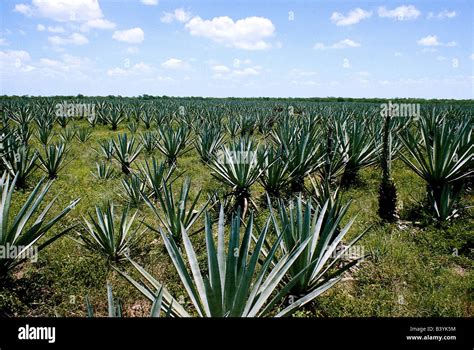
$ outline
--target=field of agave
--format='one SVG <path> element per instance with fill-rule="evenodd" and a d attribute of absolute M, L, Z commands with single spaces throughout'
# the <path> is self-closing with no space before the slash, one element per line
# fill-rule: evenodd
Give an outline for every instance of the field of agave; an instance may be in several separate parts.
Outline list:
<path fill-rule="evenodd" d="M 414 117 L 382 116 L 380 103 L 315 102 L 304 100 L 161 98 L 110 98 L 50 98 L 1 97 L 1 137 L 0 314 L 4 316 L 215 316 L 219 317 L 302 316 L 473 316 L 473 263 L 472 190 L 474 142 L 472 136 L 472 103 L 421 103 L 420 114 Z"/>

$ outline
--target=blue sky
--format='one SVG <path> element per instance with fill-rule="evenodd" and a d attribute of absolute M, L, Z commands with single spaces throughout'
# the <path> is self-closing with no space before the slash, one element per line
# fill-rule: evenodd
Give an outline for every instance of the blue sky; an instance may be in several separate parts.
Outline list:
<path fill-rule="evenodd" d="M 3 0 L 1 4 L 0 45 L 0 94 L 35 95 L 111 95 L 134 96 L 143 94 L 177 96 L 228 96 L 323 97 L 327 96 L 372 97 L 474 98 L 473 1 L 341 1 L 254 1 L 100 0 Z"/>

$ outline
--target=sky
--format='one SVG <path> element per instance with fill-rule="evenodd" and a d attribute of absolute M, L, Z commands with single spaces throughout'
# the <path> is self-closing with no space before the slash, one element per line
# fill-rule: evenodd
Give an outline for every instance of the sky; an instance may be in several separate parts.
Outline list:
<path fill-rule="evenodd" d="M 230 97 L 325 97 L 329 96 L 394 98 L 401 97 L 474 99 L 474 0 L 364 1 L 334 0 L 330 1 L 196 0 L 1 0 L 0 7 L 0 95 L 113 95 L 130 96 L 149 95 Z"/>

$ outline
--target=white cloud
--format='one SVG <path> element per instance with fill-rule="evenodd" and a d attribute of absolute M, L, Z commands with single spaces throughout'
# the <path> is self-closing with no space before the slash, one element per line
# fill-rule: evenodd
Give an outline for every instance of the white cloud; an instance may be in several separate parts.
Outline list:
<path fill-rule="evenodd" d="M 446 57 L 442 56 L 438 56 L 435 58 L 439 61 L 445 61 L 448 59 Z"/>
<path fill-rule="evenodd" d="M 140 62 L 130 67 L 125 67 L 123 68 L 117 67 L 107 70 L 107 75 L 110 76 L 126 76 L 143 74 L 152 72 L 154 69 L 150 66 L 144 63 L 144 62 Z"/>
<path fill-rule="evenodd" d="M 170 23 L 174 21 L 177 21 L 183 23 L 188 22 L 191 17 L 191 12 L 187 11 L 182 8 L 177 8 L 179 9 L 176 9 L 172 12 L 165 12 L 163 16 L 159 19 L 164 23 Z"/>
<path fill-rule="evenodd" d="M 31 7 L 31 6 L 24 4 L 16 4 L 14 10 L 16 12 L 18 12 L 28 17 L 31 17 L 33 14 L 33 10 Z"/>
<path fill-rule="evenodd" d="M 141 0 L 141 3 L 145 5 L 154 6 L 158 5 L 159 1 L 157 0 Z"/>
<path fill-rule="evenodd" d="M 83 35 L 78 33 L 74 33 L 67 37 L 54 36 L 48 37 L 48 41 L 53 45 L 57 46 L 68 45 L 84 45 L 88 43 L 90 41 Z"/>
<path fill-rule="evenodd" d="M 436 35 L 429 35 L 427 36 L 422 38 L 417 41 L 418 45 L 423 46 L 433 47 L 434 46 L 440 46 L 453 47 L 457 46 L 457 42 L 456 41 L 452 41 L 445 43 L 440 42 L 437 37 Z"/>
<path fill-rule="evenodd" d="M 61 33 L 65 32 L 64 28 L 61 26 L 48 26 L 48 28 L 47 28 L 49 32 L 54 33 Z"/>
<path fill-rule="evenodd" d="M 457 14 L 456 15 L 456 11 L 452 11 L 444 10 L 436 14 L 430 11 L 427 17 L 429 19 L 446 19 L 446 18 L 450 19 L 454 18 Z"/>
<path fill-rule="evenodd" d="M 144 32 L 141 28 L 137 27 L 127 30 L 115 31 L 113 34 L 112 38 L 118 41 L 120 41 L 134 44 L 141 43 L 144 39 Z"/>
<path fill-rule="evenodd" d="M 31 60 L 30 54 L 26 51 L 22 50 L 7 50 L 5 51 L 0 51 L 0 72 L 4 73 L 21 72 L 28 72 L 34 70 L 34 67 L 29 64 Z"/>
<path fill-rule="evenodd" d="M 31 5 L 21 4 L 17 4 L 15 7 L 15 11 L 23 14 L 26 16 L 33 16 L 47 18 L 61 22 L 81 22 L 96 19 L 104 17 L 103 16 L 98 0 L 32 0 Z"/>
<path fill-rule="evenodd" d="M 231 70 L 227 66 L 223 65 L 214 65 L 212 68 L 212 70 L 216 73 L 224 74 L 225 73 L 229 73 Z"/>
<path fill-rule="evenodd" d="M 470 55 L 470 59 L 473 60 L 474 60 L 474 53 L 473 53 Z"/>
<path fill-rule="evenodd" d="M 80 29 L 84 32 L 88 32 L 91 29 L 95 29 L 110 30 L 115 28 L 116 27 L 115 23 L 110 21 L 103 18 L 96 18 L 98 19 L 93 19 L 86 22 L 82 25 Z"/>
<path fill-rule="evenodd" d="M 262 17 L 249 17 L 235 21 L 229 17 L 225 16 L 223 17 L 216 17 L 210 20 L 204 20 L 199 17 L 192 18 L 185 26 L 189 31 L 192 36 L 198 36 L 208 38 L 218 43 L 231 47 L 248 50 L 262 50 L 270 48 L 271 44 L 264 40 L 274 35 L 275 27 L 269 19 Z"/>
<path fill-rule="evenodd" d="M 356 9 L 350 11 L 347 15 L 343 15 L 342 13 L 337 12 L 333 12 L 331 18 L 330 18 L 332 22 L 333 22 L 338 26 L 348 26 L 359 23 L 362 20 L 371 17 L 372 13 L 371 11 L 366 11 L 360 8 L 356 8 Z"/>
<path fill-rule="evenodd" d="M 232 71 L 231 75 L 236 77 L 240 77 L 255 76 L 260 74 L 261 68 L 260 66 L 256 66 L 252 67 L 248 67 L 243 69 L 237 70 Z"/>
<path fill-rule="evenodd" d="M 53 33 L 64 33 L 65 31 L 63 27 L 61 26 L 51 26 L 45 27 L 44 25 L 40 24 L 38 24 L 36 28 L 39 31 L 46 31 Z"/>
<path fill-rule="evenodd" d="M 362 45 L 361 44 L 350 39 L 344 39 L 340 41 L 333 44 L 329 46 L 327 46 L 323 43 L 316 43 L 313 47 L 313 49 L 318 50 L 335 49 L 356 48 L 360 47 Z"/>
<path fill-rule="evenodd" d="M 423 46 L 439 46 L 440 44 L 436 35 L 429 35 L 427 36 L 422 38 L 417 41 L 418 45 Z"/>
<path fill-rule="evenodd" d="M 258 65 L 243 67 L 234 64 L 234 70 L 224 65 L 215 65 L 211 67 L 214 73 L 212 77 L 215 79 L 230 79 L 234 81 L 239 81 L 246 78 L 253 77 L 260 75 L 262 71 L 262 67 Z M 244 60 L 242 61 L 238 60 L 243 64 L 250 64 L 250 60 Z"/>
<path fill-rule="evenodd" d="M 401 21 L 412 20 L 418 18 L 421 13 L 415 6 L 411 5 L 404 5 L 388 11 L 385 7 L 378 7 L 378 13 L 379 17 L 386 18 L 390 18 L 395 19 Z"/>
<path fill-rule="evenodd" d="M 180 59 L 174 58 L 170 58 L 161 64 L 162 67 L 168 69 L 179 70 L 186 69 L 190 68 L 190 64 Z"/>
<path fill-rule="evenodd" d="M 0 38 L 0 46 L 8 46 L 9 44 L 4 38 Z"/>

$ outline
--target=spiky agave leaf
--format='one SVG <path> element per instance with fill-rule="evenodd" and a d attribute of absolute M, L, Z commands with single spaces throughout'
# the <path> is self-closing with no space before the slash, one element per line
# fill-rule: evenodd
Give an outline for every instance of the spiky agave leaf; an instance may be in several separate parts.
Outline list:
<path fill-rule="evenodd" d="M 190 151 L 190 148 L 186 148 L 188 143 L 189 134 L 189 130 L 186 126 L 181 126 L 174 130 L 171 126 L 167 126 L 163 127 L 161 126 L 158 128 L 159 140 L 157 143 L 157 147 L 160 151 L 167 159 L 168 164 L 176 164 L 178 157 Z"/>
<path fill-rule="evenodd" d="M 437 128 L 431 129 L 430 119 L 420 118 L 420 140 L 409 130 L 400 138 L 411 157 L 402 154 L 401 159 L 419 176 L 427 183 L 430 202 L 436 217 L 441 220 L 447 220 L 452 214 L 448 212 L 454 205 L 453 200 L 459 196 L 454 192 L 448 194 L 447 191 L 454 190 L 453 185 L 473 175 L 474 163 L 473 156 L 474 144 L 471 137 L 471 125 L 467 120 L 459 123 L 450 123 L 444 120 Z"/>
<path fill-rule="evenodd" d="M 208 201 L 203 204 L 201 209 L 197 210 L 197 205 L 202 191 L 199 191 L 193 201 L 190 200 L 189 193 L 191 186 L 190 178 L 186 177 L 181 187 L 179 199 L 174 197 L 172 184 L 163 183 L 161 189 L 158 193 L 158 198 L 163 214 L 161 214 L 155 204 L 145 196 L 145 201 L 165 228 L 176 241 L 178 245 L 180 244 L 181 234 L 181 228 L 183 227 L 188 231 L 199 218 L 208 205 Z M 156 231 L 153 227 L 149 226 L 152 229 Z"/>
<path fill-rule="evenodd" d="M 49 145 L 44 148 L 44 157 L 40 152 L 39 157 L 40 163 L 43 169 L 48 175 L 50 179 L 55 179 L 58 175 L 59 171 L 60 171 L 68 164 L 64 162 L 67 154 L 68 154 L 68 150 L 65 145 L 66 144 L 59 142 L 61 143 L 53 144 Z"/>
<path fill-rule="evenodd" d="M 40 251 L 71 230 L 74 226 L 62 230 L 56 233 L 46 241 L 37 247 L 36 243 L 50 231 L 52 227 L 70 212 L 80 200 L 79 198 L 71 202 L 70 204 L 51 219 L 47 221 L 46 216 L 55 202 L 55 199 L 48 203 L 40 214 L 34 220 L 34 217 L 40 206 L 44 205 L 44 197 L 48 192 L 53 183 L 52 181 L 45 182 L 44 178 L 40 180 L 26 200 L 19 211 L 15 213 L 12 212 L 11 202 L 16 180 L 10 181 L 10 177 L 4 173 L 0 181 L 0 212 L 1 218 L 0 223 L 0 246 L 5 247 L 17 247 L 18 251 L 16 255 L 8 258 L 0 257 L 0 278 L 3 278 L 13 268 L 26 260 L 25 254 L 35 247 Z"/>
<path fill-rule="evenodd" d="M 104 210 L 99 206 L 95 207 L 96 216 L 89 214 L 89 220 L 84 218 L 83 231 L 77 231 L 78 238 L 77 242 L 90 251 L 97 253 L 105 257 L 109 262 L 118 262 L 133 254 L 141 237 L 146 230 L 140 231 L 140 224 L 136 228 L 132 228 L 138 211 L 130 215 L 130 206 L 123 207 L 120 217 L 115 215 L 115 205 L 110 200 Z"/>
<path fill-rule="evenodd" d="M 135 147 L 135 137 L 132 136 L 128 139 L 128 135 L 126 133 L 117 135 L 117 140 L 113 141 L 114 148 L 114 152 L 112 156 L 121 164 L 122 170 L 124 174 L 130 174 L 131 170 L 130 167 L 132 162 L 137 158 L 141 151 L 142 147 L 141 145 Z"/>
<path fill-rule="evenodd" d="M 270 219 L 266 223 L 263 229 L 258 232 L 257 240 L 252 249 L 251 245 L 254 226 L 252 213 L 241 239 L 241 221 L 239 212 L 232 218 L 231 222 L 227 250 L 224 235 L 224 211 L 221 207 L 219 218 L 217 236 L 217 243 L 215 240 L 210 216 L 206 214 L 206 225 L 207 275 L 203 277 L 194 248 L 184 227 L 181 232 L 184 248 L 183 252 L 178 247 L 171 235 L 160 230 L 163 240 L 188 295 L 198 315 L 202 317 L 252 317 L 269 315 L 273 309 L 286 293 L 276 293 L 277 289 L 288 270 L 304 249 L 310 240 L 303 242 L 299 248 L 288 254 L 281 255 L 275 265 L 271 264 L 279 246 L 280 238 L 276 240 L 267 256 L 263 256 L 262 249 L 268 230 Z M 126 274 L 122 273 L 133 285 L 149 298 L 153 295 L 150 291 L 162 286 L 159 282 L 133 261 L 131 262 L 151 287 L 147 287 L 145 283 L 139 283 Z M 308 295 L 296 301 L 298 306 L 310 301 L 318 294 L 313 291 L 312 295 Z M 279 312 L 278 317 L 290 314 L 296 307 L 292 305 Z M 188 316 L 187 312 L 180 306 L 180 310 L 173 310 L 177 316 Z M 164 294 L 164 298 L 168 300 L 168 306 L 173 299 L 171 295 Z"/>

